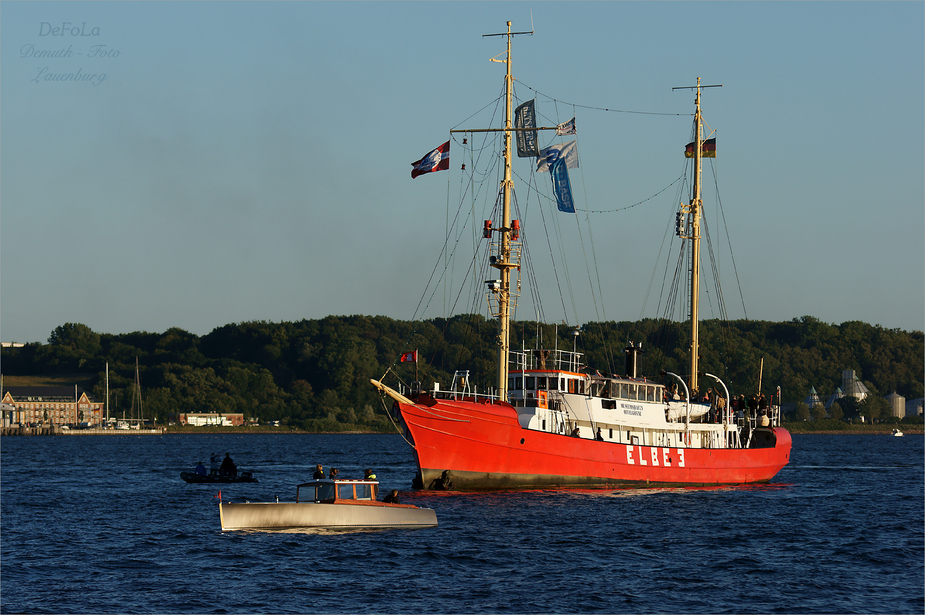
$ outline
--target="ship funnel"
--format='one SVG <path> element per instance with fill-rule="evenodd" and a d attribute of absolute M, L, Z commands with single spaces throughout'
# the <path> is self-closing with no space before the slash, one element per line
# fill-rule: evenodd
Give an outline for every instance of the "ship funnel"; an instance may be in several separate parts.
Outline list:
<path fill-rule="evenodd" d="M 632 342 L 630 342 L 629 346 L 624 350 L 625 354 L 625 368 L 626 376 L 632 378 L 638 378 L 638 357 L 642 352 L 642 342 L 637 345 Z"/>

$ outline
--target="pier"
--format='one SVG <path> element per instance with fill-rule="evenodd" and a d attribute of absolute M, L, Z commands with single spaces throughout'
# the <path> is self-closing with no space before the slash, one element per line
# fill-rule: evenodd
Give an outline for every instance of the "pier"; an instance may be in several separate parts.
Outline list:
<path fill-rule="evenodd" d="M 100 428 L 82 429 L 62 429 L 56 426 L 47 425 L 38 427 L 6 427 L 0 428 L 0 436 L 78 436 L 101 435 L 109 436 L 132 435 L 163 435 L 167 429 L 162 427 L 150 429 L 104 429 Z"/>

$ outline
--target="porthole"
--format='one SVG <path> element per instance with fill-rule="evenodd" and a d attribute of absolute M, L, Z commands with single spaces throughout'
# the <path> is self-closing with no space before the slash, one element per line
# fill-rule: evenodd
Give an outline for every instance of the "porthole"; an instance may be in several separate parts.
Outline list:
<path fill-rule="evenodd" d="M 523 444 L 525 443 L 525 439 L 523 438 L 521 438 L 520 443 Z"/>

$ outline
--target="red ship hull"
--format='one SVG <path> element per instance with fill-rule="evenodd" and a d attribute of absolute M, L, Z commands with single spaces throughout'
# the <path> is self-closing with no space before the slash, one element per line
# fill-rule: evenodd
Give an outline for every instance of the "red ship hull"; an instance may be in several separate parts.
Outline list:
<path fill-rule="evenodd" d="M 755 429 L 752 448 L 685 448 L 650 446 L 591 440 L 522 428 L 518 421 L 516 409 L 509 404 L 466 400 L 445 400 L 422 396 L 412 405 L 396 402 L 414 446 L 423 489 L 444 488 L 467 491 L 509 489 L 586 487 L 712 485 L 769 482 L 789 461 L 792 442 L 789 432 L 782 428 Z"/>

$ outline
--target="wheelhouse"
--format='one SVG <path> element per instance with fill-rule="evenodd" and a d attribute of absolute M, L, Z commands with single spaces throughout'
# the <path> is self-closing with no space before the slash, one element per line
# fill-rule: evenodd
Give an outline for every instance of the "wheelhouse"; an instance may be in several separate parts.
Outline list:
<path fill-rule="evenodd" d="M 301 484 L 297 486 L 296 502 L 333 503 L 348 501 L 376 501 L 378 497 L 378 481 L 360 480 L 342 480 L 323 479 Z"/>
<path fill-rule="evenodd" d="M 659 402 L 665 400 L 665 388 L 663 384 L 652 382 L 642 378 L 618 377 L 607 377 L 596 372 L 592 374 L 581 371 L 581 353 L 557 350 L 535 350 L 531 352 L 512 353 L 515 357 L 515 367 L 509 374 L 508 387 L 512 404 L 517 407 L 555 408 L 560 404 L 560 394 L 578 394 L 602 399 L 602 408 L 613 409 L 617 407 L 617 400 Z"/>

